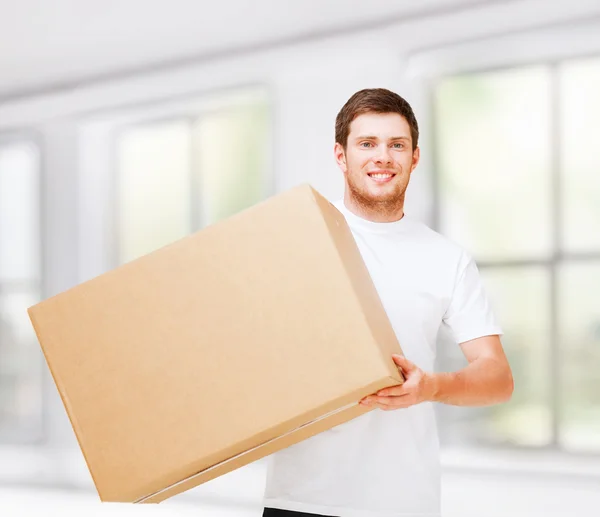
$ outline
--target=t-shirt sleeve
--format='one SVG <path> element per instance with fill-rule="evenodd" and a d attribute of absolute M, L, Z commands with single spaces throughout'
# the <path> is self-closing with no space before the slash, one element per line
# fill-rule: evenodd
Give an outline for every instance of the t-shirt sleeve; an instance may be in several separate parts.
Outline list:
<path fill-rule="evenodd" d="M 443 318 L 443 323 L 447 326 L 457 343 L 462 343 L 480 337 L 490 335 L 499 335 L 503 333 L 497 322 L 484 287 L 475 261 L 468 254 L 463 253 L 455 282 L 453 292 L 448 306 Z"/>

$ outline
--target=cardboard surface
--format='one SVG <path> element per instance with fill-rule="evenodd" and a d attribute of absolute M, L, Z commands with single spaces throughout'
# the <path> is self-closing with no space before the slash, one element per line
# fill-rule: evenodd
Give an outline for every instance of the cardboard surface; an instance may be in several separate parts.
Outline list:
<path fill-rule="evenodd" d="M 402 352 L 342 213 L 308 185 L 303 185 L 271 198 L 232 217 L 31 307 L 28 312 L 102 501 L 158 502 L 369 411 L 356 404 L 361 398 L 384 387 L 403 382 L 390 354 Z"/>

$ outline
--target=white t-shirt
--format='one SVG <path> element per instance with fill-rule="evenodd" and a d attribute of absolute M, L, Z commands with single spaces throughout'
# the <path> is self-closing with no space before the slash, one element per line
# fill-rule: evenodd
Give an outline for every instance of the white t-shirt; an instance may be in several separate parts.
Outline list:
<path fill-rule="evenodd" d="M 377 409 L 269 456 L 264 506 L 341 517 L 438 517 L 440 513 L 440 476 L 439 443 L 433 405 L 427 402 L 404 409 L 385 411 Z M 473 259 L 456 244 L 406 215 L 398 221 L 389 223 L 370 222 L 350 213 L 341 200 L 333 204 L 345 215 L 405 356 L 425 371 L 433 371 L 438 330 L 445 323 L 458 344 L 483 336 L 503 333 L 495 320 Z"/>

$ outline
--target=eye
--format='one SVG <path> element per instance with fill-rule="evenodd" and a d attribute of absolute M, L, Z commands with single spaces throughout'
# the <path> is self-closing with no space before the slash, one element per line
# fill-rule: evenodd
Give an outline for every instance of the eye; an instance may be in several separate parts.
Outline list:
<path fill-rule="evenodd" d="M 393 144 L 395 148 L 400 149 L 404 148 L 404 144 L 400 143 L 396 143 L 394 144 Z"/>
<path fill-rule="evenodd" d="M 363 142 L 359 145 L 362 147 L 365 147 L 373 145 L 369 142 Z"/>

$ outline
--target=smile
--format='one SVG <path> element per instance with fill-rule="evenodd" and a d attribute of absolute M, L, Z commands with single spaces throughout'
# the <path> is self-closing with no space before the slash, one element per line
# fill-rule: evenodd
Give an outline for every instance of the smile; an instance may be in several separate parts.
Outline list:
<path fill-rule="evenodd" d="M 394 173 L 382 172 L 378 172 L 376 173 L 368 173 L 368 176 L 375 181 L 379 183 L 390 181 L 395 175 Z"/>

